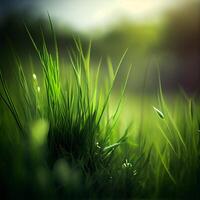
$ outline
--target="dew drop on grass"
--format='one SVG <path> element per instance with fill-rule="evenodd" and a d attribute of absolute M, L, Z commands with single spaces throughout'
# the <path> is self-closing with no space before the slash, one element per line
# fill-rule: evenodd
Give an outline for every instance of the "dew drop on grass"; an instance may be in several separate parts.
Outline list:
<path fill-rule="evenodd" d="M 99 149 L 101 149 L 101 145 L 100 147 L 99 142 L 96 142 L 96 147 Z"/>
<path fill-rule="evenodd" d="M 154 111 L 157 113 L 160 118 L 164 119 L 164 115 L 160 110 L 153 106 Z"/>
<path fill-rule="evenodd" d="M 37 80 L 37 77 L 35 73 L 33 73 L 33 79 L 36 80 Z"/>
<path fill-rule="evenodd" d="M 40 87 L 38 85 L 37 90 L 39 94 L 40 92 Z"/>
<path fill-rule="evenodd" d="M 137 174 L 137 170 L 133 170 L 133 175 L 136 176 Z"/>
<path fill-rule="evenodd" d="M 122 167 L 123 169 L 127 168 L 131 168 L 132 166 L 133 165 L 129 162 L 128 162 L 127 158 L 123 164 L 122 163 Z"/>

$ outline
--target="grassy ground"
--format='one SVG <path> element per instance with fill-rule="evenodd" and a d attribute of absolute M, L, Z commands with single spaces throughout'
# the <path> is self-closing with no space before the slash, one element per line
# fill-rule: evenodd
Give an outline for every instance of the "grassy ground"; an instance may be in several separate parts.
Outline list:
<path fill-rule="evenodd" d="M 55 38 L 55 53 L 49 53 L 43 36 L 43 43 L 40 48 L 35 42 L 28 30 L 27 30 L 37 54 L 41 69 L 41 74 L 36 74 L 33 67 L 32 72 L 28 74 L 24 72 L 20 60 L 16 57 L 16 62 L 18 73 L 16 80 L 8 84 L 1 73 L 0 106 L 0 156 L 1 160 L 0 169 L 1 191 L 8 199 L 21 198 L 28 199 L 88 198 L 132 198 L 190 198 L 194 199 L 199 197 L 200 173 L 199 164 L 200 146 L 199 140 L 200 134 L 200 106 L 198 97 L 188 97 L 185 93 L 166 100 L 162 92 L 161 85 L 158 81 L 160 87 L 157 96 L 152 98 L 144 96 L 140 98 L 124 94 L 130 71 L 128 71 L 120 90 L 115 96 L 113 88 L 122 63 L 126 53 L 123 54 L 117 66 L 113 67 L 109 59 L 107 73 L 102 73 L 100 61 L 96 71 L 90 69 L 90 44 L 87 50 L 83 51 L 79 40 L 75 40 L 76 48 L 69 53 L 69 63 L 64 72 L 60 70 L 59 53 Z"/>

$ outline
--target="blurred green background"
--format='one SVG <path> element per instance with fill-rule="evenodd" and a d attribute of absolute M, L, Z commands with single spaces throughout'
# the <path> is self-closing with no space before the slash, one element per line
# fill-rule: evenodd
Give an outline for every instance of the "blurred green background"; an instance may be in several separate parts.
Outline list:
<path fill-rule="evenodd" d="M 12 115 L 4 105 L 0 106 L 0 150 L 2 163 L 0 165 L 0 179 L 4 184 L 0 189 L 9 196 L 15 198 L 21 195 L 38 199 L 38 195 L 45 194 L 46 200 L 50 195 L 52 199 L 63 194 L 66 196 L 72 194 L 79 195 L 92 190 L 94 182 L 94 189 L 98 195 L 119 195 L 123 197 L 124 193 L 133 195 L 138 190 L 142 198 L 171 197 L 185 198 L 199 195 L 199 128 L 199 97 L 200 67 L 200 0 L 59 0 L 0 0 L 0 68 L 5 79 L 14 102 L 22 117 L 23 121 L 31 133 L 30 144 L 18 137 L 18 130 Z M 91 65 L 93 71 L 98 65 L 99 60 L 102 59 L 102 72 L 107 73 L 107 63 L 108 57 L 112 60 L 113 66 L 116 67 L 123 53 L 128 50 L 117 77 L 117 82 L 110 98 L 109 112 L 114 113 L 120 98 L 119 94 L 125 80 L 130 65 L 133 66 L 128 82 L 123 109 L 120 108 L 121 115 L 115 131 L 111 140 L 117 140 L 132 122 L 128 143 L 123 144 L 116 159 L 116 163 L 105 169 L 106 173 L 101 168 L 99 173 L 82 178 L 78 159 L 73 168 L 63 159 L 55 161 L 52 171 L 50 164 L 46 165 L 51 148 L 45 143 L 50 141 L 46 136 L 50 135 L 48 122 L 43 119 L 31 121 L 24 120 L 27 113 L 37 104 L 37 100 L 33 99 L 33 107 L 23 104 L 20 97 L 25 97 L 19 90 L 18 70 L 15 61 L 15 55 L 20 58 L 28 82 L 34 79 L 33 75 L 37 74 L 38 85 L 34 82 L 29 91 L 35 88 L 39 94 L 38 86 L 43 80 L 40 76 L 41 64 L 26 29 L 26 25 L 38 46 L 42 48 L 42 31 L 44 32 L 49 51 L 54 51 L 54 43 L 48 17 L 49 13 L 56 33 L 61 63 L 65 73 L 61 74 L 62 79 L 66 77 L 69 59 L 68 52 L 75 47 L 74 38 L 79 37 L 85 50 L 92 40 Z M 138 170 L 139 179 L 125 174 L 119 170 L 126 157 L 138 162 L 141 152 L 144 157 L 139 164 Z M 159 85 L 157 68 L 159 67 L 163 90 L 169 110 L 159 99 L 161 95 L 157 95 Z M 65 133 L 68 139 L 68 129 L 63 129 L 65 121 L 61 120 L 58 127 L 61 131 L 55 134 Z M 106 176 L 113 169 L 115 178 L 107 184 Z M 181 91 L 198 97 L 194 101 L 186 95 L 179 95 Z M 104 79 L 100 89 L 104 90 L 107 78 L 101 74 Z M 176 180 L 178 184 L 173 184 L 170 179 L 170 172 Z M 76 152 L 82 154 L 82 144 Z M 182 145 L 180 134 L 187 145 Z M 39 103 L 43 104 L 47 100 L 41 98 Z M 84 183 L 84 178 L 89 180 L 89 185 Z M 164 120 L 158 113 L 164 113 Z M 126 183 L 120 180 L 129 180 L 126 188 Z M 171 143 L 176 147 L 171 150 Z M 75 142 L 80 140 L 76 135 Z M 179 155 L 173 150 L 177 148 Z M 101 192 L 105 188 L 108 193 Z M 70 182 L 66 179 L 70 175 Z M 140 191 L 140 184 L 144 190 Z M 47 119 L 50 119 L 47 112 Z M 73 139 L 75 134 L 71 134 Z"/>
<path fill-rule="evenodd" d="M 28 26 L 36 41 L 40 44 L 41 38 L 41 28 L 45 33 L 45 37 L 50 49 L 54 46 L 48 22 L 48 12 L 51 17 L 56 31 L 61 60 L 67 62 L 67 51 L 74 47 L 73 37 L 79 36 L 84 46 L 88 44 L 89 40 L 92 40 L 92 62 L 97 63 L 101 57 L 105 68 L 108 55 L 111 59 L 113 64 L 117 64 L 125 50 L 129 50 L 122 65 L 121 72 L 118 78 L 118 82 L 121 82 L 127 72 L 129 65 L 133 64 L 133 69 L 130 76 L 128 86 L 128 92 L 131 94 L 154 94 L 157 90 L 158 81 L 157 68 L 159 66 L 164 90 L 171 95 L 178 92 L 180 87 L 190 94 L 199 94 L 200 68 L 200 1 L 186 0 L 113 0 L 108 1 L 104 0 L 100 1 L 96 0 L 63 0 L 59 1 L 51 0 L 35 0 L 3 0 L 0 4 L 0 52 L 1 68 L 8 80 L 14 75 L 15 66 L 11 48 L 19 56 L 23 63 L 25 70 L 30 70 L 30 56 L 33 60 L 36 55 L 27 33 L 25 29 L 24 24 Z M 37 68 L 36 64 L 33 68 Z"/>

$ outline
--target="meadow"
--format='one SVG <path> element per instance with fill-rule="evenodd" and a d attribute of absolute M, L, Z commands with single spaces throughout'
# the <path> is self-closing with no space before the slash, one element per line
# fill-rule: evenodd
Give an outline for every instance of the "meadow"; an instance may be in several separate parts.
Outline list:
<path fill-rule="evenodd" d="M 59 47 L 57 43 L 52 23 L 50 23 L 54 45 L 53 51 L 49 50 L 44 34 L 41 34 L 42 44 L 37 44 L 28 28 L 27 33 L 37 56 L 38 61 L 29 63 L 30 68 L 29 72 L 24 71 L 23 64 L 15 51 L 14 59 L 16 63 L 12 81 L 7 82 L 2 71 L 0 75 L 0 156 L 1 162 L 0 167 L 1 195 L 9 199 L 17 198 L 22 199 L 115 199 L 158 199 L 162 198 L 196 199 L 200 197 L 200 101 L 198 95 L 188 95 L 182 90 L 175 95 L 167 96 L 162 89 L 162 80 L 159 75 L 158 67 L 157 80 L 158 90 L 156 95 L 147 95 L 135 96 L 126 92 L 126 87 L 133 69 L 130 65 L 117 92 L 115 88 L 116 82 L 121 71 L 120 67 L 126 58 L 126 50 L 118 60 L 118 64 L 114 67 L 110 58 L 106 60 L 107 64 L 104 68 L 101 59 L 95 68 L 91 62 L 91 42 L 86 50 L 82 48 L 81 42 L 78 38 L 74 39 L 74 48 L 68 50 L 68 62 L 64 64 L 60 62 Z M 35 70 L 34 65 L 39 65 L 39 70 Z"/>

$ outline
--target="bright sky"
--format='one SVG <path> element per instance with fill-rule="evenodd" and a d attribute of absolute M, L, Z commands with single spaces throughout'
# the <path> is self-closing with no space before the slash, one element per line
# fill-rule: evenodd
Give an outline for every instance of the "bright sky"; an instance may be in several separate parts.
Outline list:
<path fill-rule="evenodd" d="M 98 28 L 99 29 L 108 27 L 111 24 L 115 23 L 122 17 L 127 18 L 130 20 L 139 21 L 143 21 L 154 20 L 157 18 L 167 9 L 174 6 L 179 6 L 183 3 L 187 1 L 194 1 L 192 0 L 58 0 L 52 0 L 50 1 L 44 0 L 40 2 L 40 12 L 41 10 L 44 14 L 44 10 L 48 11 L 52 18 L 57 19 L 57 21 L 61 23 L 65 23 L 69 25 L 75 29 L 81 31 L 85 31 Z"/>

